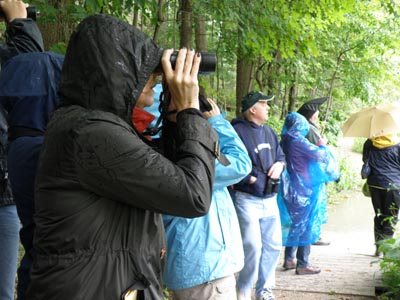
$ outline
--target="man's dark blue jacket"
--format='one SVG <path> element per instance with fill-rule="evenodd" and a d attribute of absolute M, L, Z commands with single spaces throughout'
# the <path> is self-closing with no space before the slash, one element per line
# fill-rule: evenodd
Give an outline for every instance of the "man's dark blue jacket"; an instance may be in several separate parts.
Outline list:
<path fill-rule="evenodd" d="M 271 197 L 272 195 L 267 195 L 265 192 L 268 179 L 267 172 L 276 161 L 285 162 L 285 156 L 280 146 L 277 135 L 275 133 L 269 126 L 265 125 L 260 126 L 243 118 L 237 118 L 232 120 L 232 125 L 245 145 L 253 165 L 251 173 L 245 177 L 242 181 L 235 185 L 235 190 L 245 192 L 260 197 Z M 257 181 L 253 184 L 249 183 L 250 176 L 256 177 Z"/>

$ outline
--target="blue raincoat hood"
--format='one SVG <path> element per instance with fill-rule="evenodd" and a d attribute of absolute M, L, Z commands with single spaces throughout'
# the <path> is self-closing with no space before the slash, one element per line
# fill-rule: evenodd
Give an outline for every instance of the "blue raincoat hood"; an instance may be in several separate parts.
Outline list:
<path fill-rule="evenodd" d="M 287 135 L 296 136 L 301 136 L 305 137 L 307 134 L 309 130 L 309 124 L 307 120 L 301 114 L 294 112 L 287 114 L 285 121 L 284 126 L 282 130 L 282 135 L 289 134 Z"/>

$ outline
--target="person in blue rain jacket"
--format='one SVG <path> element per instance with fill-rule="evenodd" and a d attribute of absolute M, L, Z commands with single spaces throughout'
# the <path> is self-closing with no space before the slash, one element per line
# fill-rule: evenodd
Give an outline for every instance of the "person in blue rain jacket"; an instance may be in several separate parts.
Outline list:
<path fill-rule="evenodd" d="M 221 115 L 215 102 L 210 100 L 213 110 L 203 113 L 218 134 L 221 152 L 226 156 L 230 164 L 225 166 L 216 160 L 216 173 L 212 193 L 212 203 L 208 214 L 202 217 L 192 219 L 163 215 L 167 241 L 167 255 L 164 273 L 164 281 L 174 300 L 215 299 L 224 299 L 229 300 L 236 299 L 235 279 L 234 274 L 242 269 L 244 262 L 244 257 L 239 224 L 233 203 L 226 187 L 239 181 L 251 171 L 251 162 L 244 145 L 230 123 Z"/>

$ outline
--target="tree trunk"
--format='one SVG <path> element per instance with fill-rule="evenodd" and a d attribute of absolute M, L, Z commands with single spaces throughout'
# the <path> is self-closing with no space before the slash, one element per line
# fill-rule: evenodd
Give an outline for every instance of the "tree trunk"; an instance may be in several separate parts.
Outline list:
<path fill-rule="evenodd" d="M 132 26 L 135 26 L 133 27 L 138 28 L 139 20 L 139 6 L 138 8 L 135 4 L 133 13 Z"/>
<path fill-rule="evenodd" d="M 189 0 L 180 0 L 179 14 L 180 16 L 180 47 L 185 47 L 189 49 L 192 48 L 192 8 L 191 1 Z"/>
<path fill-rule="evenodd" d="M 195 35 L 196 51 L 200 52 L 204 52 L 207 51 L 207 38 L 205 20 L 204 16 L 197 16 L 195 19 Z"/>
<path fill-rule="evenodd" d="M 289 88 L 288 107 L 288 112 L 292 112 L 295 111 L 295 107 L 297 94 L 297 80 L 298 74 L 297 70 L 294 70 L 292 73 L 292 82 L 290 87 Z"/>
<path fill-rule="evenodd" d="M 283 99 L 282 97 L 281 113 L 280 118 L 281 120 L 284 119 L 287 114 L 287 107 L 286 102 L 288 91 L 288 90 L 285 86 L 284 92 Z"/>
<path fill-rule="evenodd" d="M 292 112 L 295 111 L 296 95 L 297 87 L 295 83 L 291 85 L 289 89 L 288 109 L 288 112 Z"/>
<path fill-rule="evenodd" d="M 334 85 L 335 80 L 340 69 L 341 68 L 342 54 L 340 54 L 337 58 L 336 63 L 336 67 L 330 81 L 328 96 L 328 103 L 327 103 L 325 112 L 324 121 L 326 121 L 328 120 L 328 116 L 332 108 L 332 104 L 333 100 L 332 96 Z M 323 130 L 320 132 L 323 133 Z"/>
<path fill-rule="evenodd" d="M 45 50 L 49 50 L 53 46 L 58 43 L 62 42 L 68 44 L 69 39 L 76 25 L 76 24 L 71 22 L 66 18 L 62 16 L 58 16 L 56 21 L 43 23 L 39 21 L 38 24 L 42 34 L 45 48 Z"/>
<path fill-rule="evenodd" d="M 48 50 L 54 45 L 61 42 L 67 44 L 69 40 L 70 36 L 74 29 L 76 25 L 65 13 L 66 10 L 64 8 L 67 4 L 67 0 L 54 0 L 48 2 L 59 12 L 56 17 L 56 20 L 52 22 L 42 22 L 39 16 L 37 22 L 39 28 L 40 28 L 43 38 L 45 49 Z"/>
<path fill-rule="evenodd" d="M 252 89 L 253 85 L 253 77 L 252 79 L 253 71 L 253 64 L 251 60 L 246 57 L 238 58 L 237 63 L 237 69 L 236 92 L 236 99 L 237 97 L 236 106 L 236 114 L 237 116 L 241 114 L 241 99 Z"/>
<path fill-rule="evenodd" d="M 165 21 L 165 18 L 162 12 L 163 12 L 164 0 L 160 0 L 158 1 L 157 16 L 157 21 L 156 26 L 154 32 L 153 39 L 157 45 L 159 38 L 159 36 L 161 29 L 162 26 Z"/>

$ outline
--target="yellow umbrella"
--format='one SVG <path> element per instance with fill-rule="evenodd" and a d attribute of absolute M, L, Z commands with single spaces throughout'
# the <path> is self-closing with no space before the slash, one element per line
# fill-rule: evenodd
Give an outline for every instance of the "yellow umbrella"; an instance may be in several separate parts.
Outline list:
<path fill-rule="evenodd" d="M 343 137 L 361 137 L 372 138 L 392 134 L 400 133 L 400 103 L 387 103 L 365 108 L 351 115 L 349 119 L 345 121 L 342 127 Z"/>

